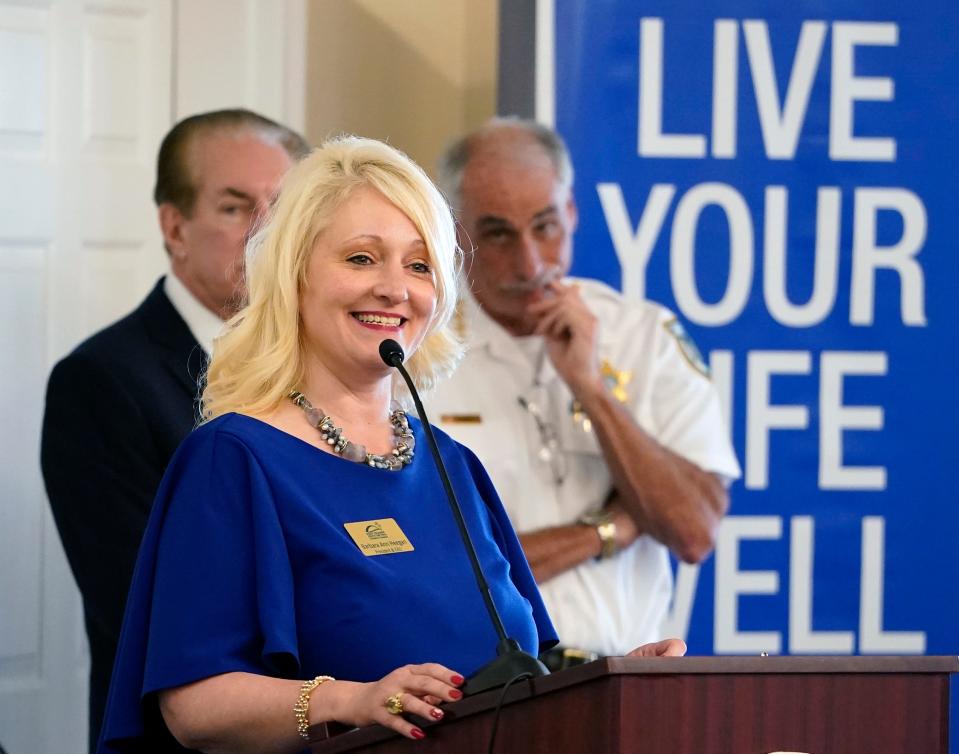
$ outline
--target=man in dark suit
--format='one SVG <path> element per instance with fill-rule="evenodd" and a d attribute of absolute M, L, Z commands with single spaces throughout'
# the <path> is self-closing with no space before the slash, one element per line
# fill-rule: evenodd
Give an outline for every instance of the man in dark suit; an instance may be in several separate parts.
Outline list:
<path fill-rule="evenodd" d="M 247 110 L 224 110 L 193 116 L 177 124 L 166 136 L 160 148 L 154 197 L 170 265 L 170 274 L 160 279 L 140 306 L 124 318 L 89 338 L 54 367 L 48 385 L 41 448 L 41 465 L 51 507 L 72 570 L 82 594 L 91 655 L 90 704 L 90 744 L 93 751 L 99 733 L 127 595 L 139 545 L 157 487 L 173 452 L 198 421 L 199 381 L 217 331 L 243 299 L 243 254 L 247 237 L 276 192 L 283 176 L 293 162 L 309 152 L 306 142 L 292 130 Z"/>

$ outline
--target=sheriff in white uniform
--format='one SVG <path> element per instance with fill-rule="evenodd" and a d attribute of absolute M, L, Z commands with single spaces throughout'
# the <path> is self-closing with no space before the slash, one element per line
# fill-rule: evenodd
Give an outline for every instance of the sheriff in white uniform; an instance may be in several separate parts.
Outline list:
<path fill-rule="evenodd" d="M 621 654 L 659 637 L 673 591 L 668 550 L 687 562 L 699 562 L 711 552 L 719 523 L 728 508 L 727 482 L 740 475 L 715 394 L 698 353 L 670 312 L 654 303 L 629 301 L 600 282 L 568 279 L 577 214 L 572 192 L 572 167 L 564 144 L 555 132 L 529 121 L 495 120 L 451 145 L 441 160 L 438 178 L 460 220 L 459 240 L 466 253 L 464 269 L 469 291 L 460 310 L 469 353 L 452 378 L 438 385 L 426 402 L 431 420 L 474 450 L 487 468 L 511 517 L 564 646 L 602 654 Z"/>
<path fill-rule="evenodd" d="M 518 532 L 528 532 L 575 522 L 589 512 L 602 508 L 614 483 L 588 417 L 578 414 L 571 392 L 546 357 L 544 338 L 535 336 L 515 338 L 494 322 L 470 296 L 464 302 L 464 325 L 468 354 L 454 376 L 440 384 L 426 402 L 432 421 L 476 452 L 486 467 Z M 704 469 L 733 480 L 740 469 L 729 443 L 716 392 L 670 311 L 649 302 L 630 302 L 602 283 L 586 280 L 566 280 L 579 286 L 581 298 L 599 321 L 598 357 L 608 386 L 640 426 L 663 445 Z M 611 558 L 587 560 L 539 585 L 563 644 L 612 656 L 660 638 L 672 592 L 672 578 L 667 548 L 647 533 Z"/>

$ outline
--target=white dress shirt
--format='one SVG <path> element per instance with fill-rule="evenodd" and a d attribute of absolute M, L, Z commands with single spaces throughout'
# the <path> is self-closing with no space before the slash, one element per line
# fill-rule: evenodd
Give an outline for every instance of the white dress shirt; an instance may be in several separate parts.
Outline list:
<path fill-rule="evenodd" d="M 190 331 L 199 344 L 204 350 L 208 357 L 212 354 L 213 342 L 223 328 L 224 323 L 219 316 L 207 309 L 186 287 L 171 270 L 164 279 L 164 292 L 187 325 Z"/>

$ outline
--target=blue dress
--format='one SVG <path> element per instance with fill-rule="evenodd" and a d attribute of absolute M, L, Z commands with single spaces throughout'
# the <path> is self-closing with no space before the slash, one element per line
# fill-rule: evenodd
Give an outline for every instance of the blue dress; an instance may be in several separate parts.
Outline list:
<path fill-rule="evenodd" d="M 201 426 L 186 439 L 172 459 L 157 495 L 141 548 L 128 602 L 99 751 L 178 751 L 158 712 L 155 692 L 233 670 L 301 680 L 322 674 L 357 681 L 373 681 L 406 663 L 439 662 L 467 676 L 494 657 L 497 641 L 428 449 L 421 423 L 410 417 L 418 451 L 413 463 L 398 472 L 381 471 L 334 456 L 254 418 L 230 413 Z M 533 655 L 555 644 L 556 636 L 520 546 L 492 484 L 476 456 L 438 430 L 437 438 L 492 594 L 509 634 Z M 393 519 L 412 550 L 366 556 L 344 525 Z"/>

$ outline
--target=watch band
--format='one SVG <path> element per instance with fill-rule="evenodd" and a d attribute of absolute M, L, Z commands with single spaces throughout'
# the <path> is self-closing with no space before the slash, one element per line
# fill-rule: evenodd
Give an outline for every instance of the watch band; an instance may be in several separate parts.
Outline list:
<path fill-rule="evenodd" d="M 601 550 L 596 559 L 601 560 L 607 559 L 618 553 L 618 547 L 616 543 L 616 525 L 609 513 L 603 509 L 586 513 L 578 519 L 578 523 L 594 528 L 601 542 Z"/>

